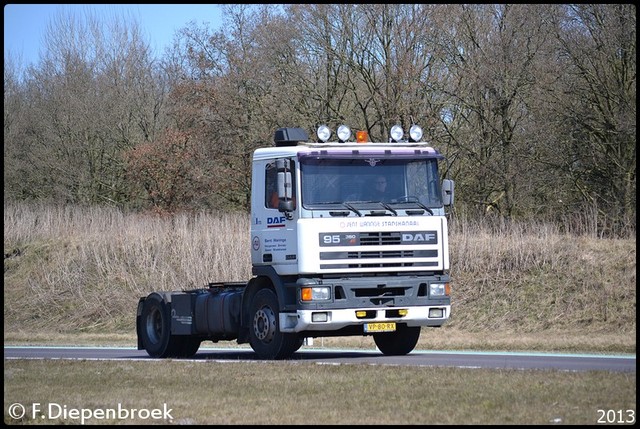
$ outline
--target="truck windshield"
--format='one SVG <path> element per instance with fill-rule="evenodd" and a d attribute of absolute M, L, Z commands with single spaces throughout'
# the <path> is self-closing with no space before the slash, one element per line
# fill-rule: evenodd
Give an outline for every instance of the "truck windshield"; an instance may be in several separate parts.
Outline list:
<path fill-rule="evenodd" d="M 433 208 L 442 206 L 441 189 L 436 158 L 410 159 L 387 158 L 373 159 L 358 158 L 354 159 L 310 157 L 300 158 L 302 203 L 306 209 L 322 209 L 329 205 L 344 205 L 344 203 L 373 202 L 390 204 L 411 203 Z"/>

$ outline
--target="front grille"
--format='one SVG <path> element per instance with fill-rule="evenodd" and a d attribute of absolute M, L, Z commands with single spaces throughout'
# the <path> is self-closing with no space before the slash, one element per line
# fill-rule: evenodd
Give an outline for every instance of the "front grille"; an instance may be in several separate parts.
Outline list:
<path fill-rule="evenodd" d="M 324 264 L 320 264 L 320 269 L 346 269 L 369 268 L 383 268 L 406 267 L 416 267 L 433 268 L 438 266 L 438 262 L 407 262 L 405 263 L 342 263 Z"/>
<path fill-rule="evenodd" d="M 401 234 L 398 232 L 363 232 L 359 234 L 360 238 L 360 244 L 364 246 L 377 245 L 394 245 L 401 244 Z"/>
<path fill-rule="evenodd" d="M 323 260 L 350 259 L 377 259 L 400 258 L 436 258 L 438 255 L 438 250 L 432 249 L 434 250 L 402 250 L 380 251 L 344 251 L 324 252 L 320 252 L 320 259 Z"/>

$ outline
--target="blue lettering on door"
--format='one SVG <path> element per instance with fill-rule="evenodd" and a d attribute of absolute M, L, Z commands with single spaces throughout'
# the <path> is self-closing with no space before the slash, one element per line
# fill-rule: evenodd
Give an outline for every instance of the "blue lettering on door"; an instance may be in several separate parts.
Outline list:
<path fill-rule="evenodd" d="M 286 217 L 282 216 L 280 217 L 268 217 L 267 220 L 267 228 L 284 227 L 285 223 Z"/>

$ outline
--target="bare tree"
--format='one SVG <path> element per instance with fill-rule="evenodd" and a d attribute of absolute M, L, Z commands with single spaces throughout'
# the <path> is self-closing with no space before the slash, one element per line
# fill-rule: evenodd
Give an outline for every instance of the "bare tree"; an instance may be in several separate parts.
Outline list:
<path fill-rule="evenodd" d="M 251 155 L 255 148 L 271 144 L 275 128 L 299 125 L 311 132 L 322 122 L 333 128 L 342 123 L 369 131 L 373 139 L 385 139 L 392 124 L 423 124 L 426 139 L 448 156 L 451 175 L 457 180 L 457 210 L 475 216 L 551 219 L 562 223 L 583 215 L 585 209 L 595 212 L 598 232 L 609 234 L 635 230 L 636 50 L 635 9 L 632 5 L 422 4 L 336 4 L 242 5 L 224 5 L 225 31 L 214 31 L 194 21 L 175 35 L 173 48 L 160 60 L 153 59 L 136 23 L 117 18 L 105 26 L 92 17 L 61 16 L 51 24 L 40 63 L 27 69 L 21 79 L 5 58 L 5 196 L 140 207 L 164 205 L 168 207 L 200 206 L 226 209 L 249 208 Z M 175 163 L 153 163 L 141 153 L 172 159 Z"/>
<path fill-rule="evenodd" d="M 607 235 L 635 228 L 636 201 L 636 7 L 630 4 L 608 5 L 580 5 L 563 6 L 564 15 L 559 15 L 557 28 L 558 54 L 563 70 L 559 77 L 559 85 L 553 95 L 552 114 L 548 119 L 558 127 L 566 142 L 564 150 L 556 153 L 554 166 L 564 172 L 566 180 L 573 184 L 575 193 L 584 203 L 573 207 L 574 212 L 592 207 L 596 210 L 599 221 L 598 229 Z"/>
<path fill-rule="evenodd" d="M 504 216 L 518 216 L 530 210 L 531 193 L 540 185 L 539 170 L 534 161 L 536 148 L 540 143 L 528 138 L 531 128 L 532 103 L 536 86 L 544 77 L 540 62 L 546 58 L 549 31 L 548 23 L 549 8 L 537 5 L 461 5 L 451 28 L 449 71 L 457 77 L 447 89 L 454 98 L 448 113 L 448 122 L 456 124 L 450 139 L 459 153 L 458 168 L 465 175 L 459 175 L 461 194 L 468 203 L 475 204 L 478 209 L 495 211 Z"/>
<path fill-rule="evenodd" d="M 153 73 L 153 66 L 146 43 L 142 39 L 137 24 L 114 17 L 112 22 L 102 23 L 89 11 L 83 16 L 61 13 L 49 24 L 45 38 L 45 47 L 39 63 L 27 69 L 24 95 L 30 104 L 26 114 L 29 118 L 25 139 L 11 156 L 29 159 L 31 165 L 21 172 L 27 175 L 29 186 L 38 190 L 35 196 L 65 202 L 88 203 L 127 204 L 128 195 L 121 155 L 122 150 L 152 139 L 160 120 L 160 106 L 164 98 L 164 89 Z"/>

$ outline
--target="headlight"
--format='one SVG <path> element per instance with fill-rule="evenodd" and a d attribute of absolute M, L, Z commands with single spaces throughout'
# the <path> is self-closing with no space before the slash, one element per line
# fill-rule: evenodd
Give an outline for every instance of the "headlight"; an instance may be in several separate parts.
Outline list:
<path fill-rule="evenodd" d="M 346 142 L 351 136 L 351 131 L 349 127 L 345 125 L 340 125 L 337 131 L 337 134 L 340 142 Z"/>
<path fill-rule="evenodd" d="M 309 301 L 328 300 L 331 298 L 330 287 L 302 287 L 301 290 L 301 301 Z"/>
<path fill-rule="evenodd" d="M 331 131 L 326 125 L 322 125 L 318 127 L 317 131 L 317 135 L 320 141 L 325 142 L 327 142 L 331 135 Z"/>
<path fill-rule="evenodd" d="M 402 138 L 404 134 L 402 127 L 399 125 L 395 125 L 391 128 L 390 132 L 390 136 L 393 142 L 399 142 Z"/>
<path fill-rule="evenodd" d="M 410 137 L 413 142 L 420 142 L 422 138 L 423 134 L 423 131 L 421 127 L 417 125 L 412 125 L 410 129 Z"/>
<path fill-rule="evenodd" d="M 441 297 L 449 295 L 449 285 L 446 283 L 433 283 L 429 285 L 429 296 L 432 297 Z"/>

